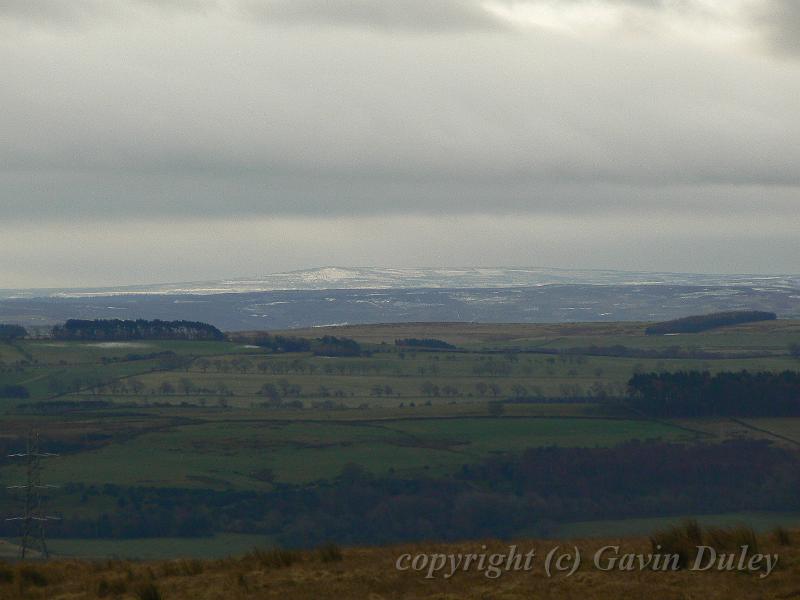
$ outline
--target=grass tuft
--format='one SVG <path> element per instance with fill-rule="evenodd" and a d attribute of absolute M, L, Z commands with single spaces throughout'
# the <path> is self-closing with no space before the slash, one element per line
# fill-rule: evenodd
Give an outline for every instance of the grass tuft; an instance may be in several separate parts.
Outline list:
<path fill-rule="evenodd" d="M 158 587 L 152 581 L 139 585 L 135 591 L 136 600 L 163 600 L 163 597 Z"/>
<path fill-rule="evenodd" d="M 697 547 L 701 545 L 709 546 L 720 552 L 736 552 L 746 546 L 748 555 L 758 554 L 759 548 L 758 536 L 750 526 L 742 525 L 727 528 L 717 527 L 708 527 L 704 530 L 695 519 L 689 519 L 678 525 L 658 531 L 649 536 L 653 551 L 678 555 L 678 564 L 680 568 L 684 568 L 697 556 Z"/>
<path fill-rule="evenodd" d="M 737 551 L 743 547 L 747 547 L 750 553 L 758 553 L 758 540 L 755 531 L 749 527 L 744 525 L 740 525 L 730 528 L 708 527 L 706 531 L 706 539 L 707 545 L 711 546 L 719 551 Z"/>
<path fill-rule="evenodd" d="M 275 548 L 266 550 L 255 548 L 248 556 L 253 559 L 261 566 L 271 568 L 282 568 L 290 566 L 300 560 L 300 555 L 296 552 L 290 550 Z"/>
<path fill-rule="evenodd" d="M 98 597 L 103 598 L 110 596 L 118 596 L 124 594 L 127 590 L 127 585 L 125 581 L 119 578 L 111 579 L 102 578 L 99 582 L 97 588 L 97 593 Z"/>
<path fill-rule="evenodd" d="M 339 546 L 333 543 L 327 543 L 317 549 L 317 553 L 321 561 L 326 563 L 342 561 L 343 557 L 342 551 Z"/>
<path fill-rule="evenodd" d="M 661 553 L 675 555 L 679 558 L 677 562 L 679 568 L 686 568 L 691 560 L 696 556 L 698 544 L 693 541 L 690 537 L 694 532 L 681 525 L 671 527 L 654 532 L 650 537 L 650 541 L 654 553 Z"/>
<path fill-rule="evenodd" d="M 14 574 L 13 570 L 8 567 L 4 564 L 0 563 L 0 584 L 8 584 L 13 582 L 14 578 Z"/>
<path fill-rule="evenodd" d="M 772 536 L 776 543 L 782 546 L 792 546 L 792 539 L 790 534 L 788 530 L 781 526 L 776 526 L 772 531 Z"/>
<path fill-rule="evenodd" d="M 48 585 L 48 580 L 46 576 L 38 570 L 28 566 L 20 566 L 17 571 L 17 579 L 19 584 L 23 587 L 27 586 L 44 587 Z"/>

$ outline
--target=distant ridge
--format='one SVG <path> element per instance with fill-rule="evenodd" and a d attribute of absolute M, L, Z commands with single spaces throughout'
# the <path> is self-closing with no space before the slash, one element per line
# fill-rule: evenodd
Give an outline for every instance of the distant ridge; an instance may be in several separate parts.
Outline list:
<path fill-rule="evenodd" d="M 224 331 L 274 330 L 343 324 L 426 322 L 547 323 L 614 321 L 663 321 L 694 315 L 726 311 L 755 310 L 774 312 L 780 318 L 800 318 L 800 275 L 718 275 L 534 268 L 467 268 L 407 269 L 327 267 L 247 278 L 206 282 L 63 290 L 19 290 L 0 293 L 0 322 L 32 327 L 52 325 L 70 319 L 133 319 L 188 320 L 209 323 Z"/>
<path fill-rule="evenodd" d="M 327 266 L 317 268 L 270 274 L 251 278 L 237 278 L 207 281 L 90 288 L 61 288 L 10 290 L 0 290 L 0 298 L 73 298 L 130 295 L 201 295 L 299 290 L 415 289 L 479 289 L 538 286 L 560 284 L 603 285 L 742 286 L 758 288 L 800 288 L 800 275 L 700 274 L 685 273 L 541 268 L 395 268 Z"/>

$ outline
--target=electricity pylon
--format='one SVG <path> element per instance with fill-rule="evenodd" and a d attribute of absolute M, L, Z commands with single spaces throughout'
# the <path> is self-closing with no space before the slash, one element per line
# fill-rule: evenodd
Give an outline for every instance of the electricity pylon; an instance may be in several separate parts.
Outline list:
<path fill-rule="evenodd" d="M 23 490 L 24 498 L 24 510 L 22 515 L 8 518 L 7 521 L 18 521 L 22 522 L 21 558 L 25 559 L 31 551 L 38 551 L 41 558 L 48 558 L 49 554 L 45 538 L 45 525 L 47 521 L 59 520 L 59 518 L 45 514 L 43 508 L 42 490 L 58 487 L 41 483 L 41 459 L 56 456 L 57 454 L 42 452 L 40 448 L 40 440 L 38 432 L 31 431 L 28 436 L 25 452 L 11 454 L 8 458 L 21 458 L 25 460 L 26 472 L 26 479 L 24 484 L 7 486 L 11 490 Z"/>

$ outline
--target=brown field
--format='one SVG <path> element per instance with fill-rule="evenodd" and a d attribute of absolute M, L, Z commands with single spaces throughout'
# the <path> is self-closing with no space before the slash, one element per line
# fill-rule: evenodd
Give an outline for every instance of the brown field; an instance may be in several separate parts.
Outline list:
<path fill-rule="evenodd" d="M 393 343 L 396 338 L 437 338 L 456 345 L 468 345 L 482 343 L 507 342 L 540 338 L 544 341 L 559 337 L 610 336 L 644 336 L 644 330 L 652 323 L 636 322 L 585 323 L 482 323 L 445 322 L 441 323 L 396 323 L 365 325 L 349 325 L 295 329 L 273 333 L 303 337 L 318 337 L 326 334 L 352 338 L 363 343 Z M 718 334 L 768 334 L 775 333 L 800 335 L 800 320 L 781 320 L 765 321 L 722 327 L 704 332 L 702 336 Z"/>
<path fill-rule="evenodd" d="M 600 571 L 594 567 L 592 557 L 599 548 L 609 545 L 620 545 L 620 553 L 651 553 L 651 543 L 645 538 L 563 541 L 515 541 L 520 553 L 536 549 L 531 571 L 507 572 L 492 580 L 480 571 L 457 572 L 453 578 L 424 579 L 425 572 L 397 571 L 394 563 L 401 554 L 508 552 L 508 543 L 493 541 L 446 544 L 420 544 L 378 548 L 334 550 L 326 554 L 318 550 L 301 552 L 263 551 L 242 557 L 208 561 L 192 560 L 152 561 L 54 561 L 47 563 L 12 564 L 0 562 L 0 600 L 46 599 L 51 600 L 115 598 L 121 600 L 161 600 L 327 599 L 428 599 L 432 600 L 483 599 L 578 599 L 639 600 L 643 598 L 712 600 L 797 598 L 800 593 L 800 549 L 796 546 L 779 545 L 769 534 L 759 537 L 759 553 L 778 553 L 779 565 L 769 577 L 760 578 L 758 572 L 680 571 Z M 571 578 L 559 573 L 548 579 L 543 566 L 546 553 L 560 543 L 562 548 L 578 547 L 583 558 L 580 568 Z"/>

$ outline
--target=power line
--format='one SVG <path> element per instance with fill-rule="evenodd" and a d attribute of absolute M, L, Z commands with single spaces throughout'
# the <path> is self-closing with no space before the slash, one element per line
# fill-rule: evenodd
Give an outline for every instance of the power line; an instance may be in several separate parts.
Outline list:
<path fill-rule="evenodd" d="M 23 511 L 22 515 L 7 518 L 6 521 L 18 521 L 22 523 L 21 544 L 21 558 L 25 559 L 31 551 L 38 551 L 42 558 L 48 558 L 49 554 L 45 537 L 45 524 L 50 521 L 60 520 L 59 517 L 47 515 L 44 511 L 44 501 L 41 491 L 58 487 L 50 484 L 41 484 L 42 459 L 59 455 L 41 451 L 39 432 L 31 431 L 28 435 L 25 452 L 10 454 L 8 458 L 20 458 L 25 459 L 26 480 L 24 484 L 6 486 L 10 490 L 24 490 Z"/>

